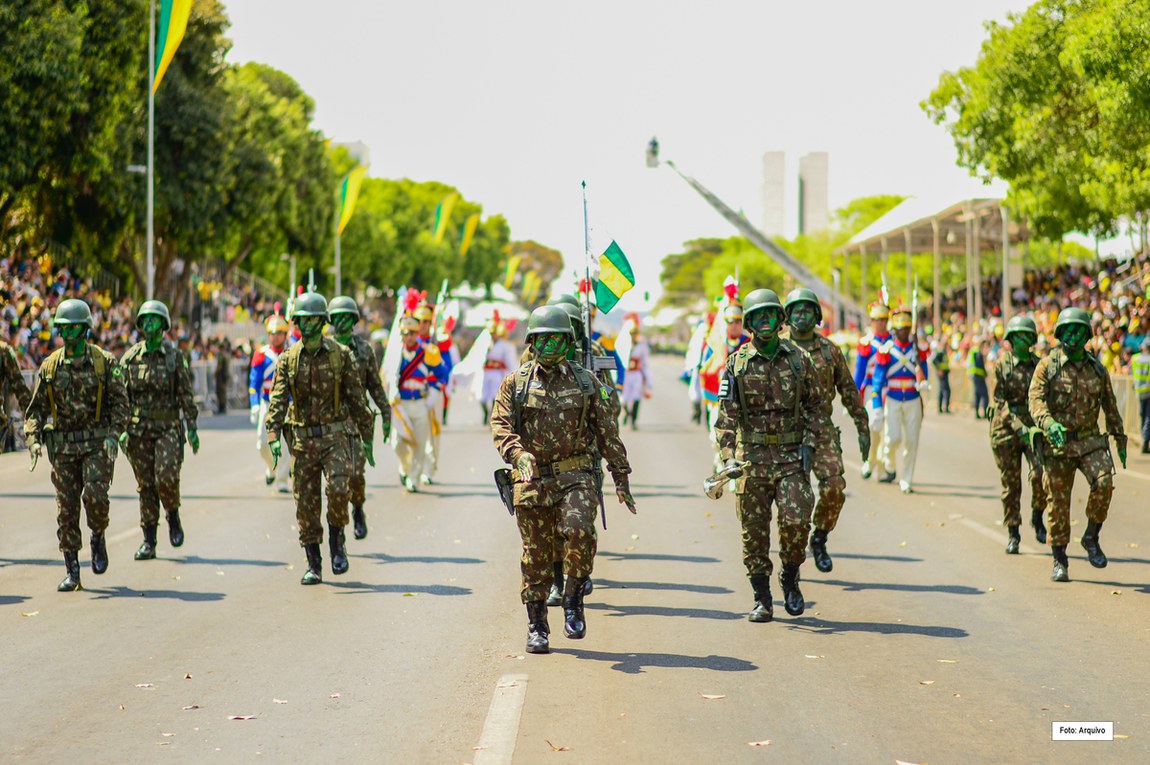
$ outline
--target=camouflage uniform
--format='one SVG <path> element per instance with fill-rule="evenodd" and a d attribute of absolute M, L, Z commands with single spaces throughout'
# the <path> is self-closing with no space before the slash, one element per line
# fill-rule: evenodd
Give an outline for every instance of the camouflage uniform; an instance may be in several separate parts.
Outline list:
<path fill-rule="evenodd" d="M 0 339 L 0 452 L 4 447 L 4 436 L 9 425 L 8 410 L 9 396 L 14 395 L 21 412 L 26 411 L 31 398 L 31 393 L 24 381 L 13 349 L 4 341 Z"/>
<path fill-rule="evenodd" d="M 1044 456 L 1046 488 L 1049 493 L 1048 512 L 1050 521 L 1049 540 L 1052 546 L 1065 547 L 1070 541 L 1070 502 L 1075 470 L 1081 471 L 1090 484 L 1085 514 L 1090 522 L 1101 523 L 1106 520 L 1113 491 L 1114 467 L 1109 448 L 1108 433 L 1124 448 L 1126 441 L 1122 420 L 1109 376 L 1100 363 L 1089 354 L 1081 361 L 1071 361 L 1061 348 L 1057 348 L 1039 362 L 1029 387 L 1029 411 L 1036 425 L 1046 431 L 1052 422 L 1060 422 L 1066 429 L 1066 442 L 1062 449 L 1047 445 Z M 1098 430 L 1099 410 L 1105 415 L 1106 434 Z"/>
<path fill-rule="evenodd" d="M 1021 526 L 1021 468 L 1024 455 L 1030 466 L 1029 477 L 1032 494 L 1031 501 L 1032 515 L 1040 519 L 1047 500 L 1042 467 L 1036 464 L 1036 458 L 1023 431 L 1035 426 L 1028 407 L 1029 388 L 1039 361 L 1033 357 L 1027 361 L 1018 361 L 1006 345 L 994 369 L 994 404 L 990 430 L 991 445 L 1002 483 L 1003 522 L 1008 528 Z"/>
<path fill-rule="evenodd" d="M 773 569 L 769 554 L 772 504 L 778 503 L 780 560 L 783 564 L 797 567 L 803 563 L 814 500 L 808 474 L 803 471 L 799 446 L 815 447 L 825 436 L 818 379 L 810 357 L 790 341 L 781 338 L 775 359 L 765 358 L 751 342 L 741 347 L 727 361 L 720 393 L 716 430 L 722 458 L 749 462 L 743 476 L 735 481 L 736 508 L 742 528 L 743 558 L 749 576 L 770 575 Z"/>
<path fill-rule="evenodd" d="M 109 457 L 104 442 L 123 431 L 129 416 L 128 397 L 122 371 L 113 355 L 90 343 L 83 356 L 69 360 L 61 347 L 41 363 L 32 397 L 26 411 L 25 432 L 29 446 L 42 442 L 47 448 L 52 467 L 52 478 L 57 494 L 59 548 L 66 553 L 75 553 L 83 547 L 79 524 L 81 498 L 87 514 L 88 527 L 95 534 L 102 534 L 107 527 L 110 504 L 108 492 L 114 471 L 114 458 Z M 103 366 L 103 375 L 97 375 L 97 362 Z M 102 359 L 94 362 L 96 354 Z"/>
<path fill-rule="evenodd" d="M 558 540 L 562 540 L 568 587 L 591 574 L 598 540 L 594 524 L 599 504 L 597 480 L 592 472 L 594 450 L 605 458 L 617 488 L 627 489 L 630 468 L 624 446 L 619 437 L 613 393 L 570 362 L 561 362 L 551 370 L 535 362 L 528 362 L 503 381 L 492 409 L 491 422 L 495 445 L 503 460 L 513 465 L 524 452 L 536 456 L 539 475 L 529 482 L 513 470 L 515 507 L 523 548 L 521 562 L 522 581 L 521 596 L 524 603 L 545 600 L 551 583 L 554 552 Z M 516 380 L 521 376 L 527 376 L 527 396 L 522 406 L 520 429 L 516 431 L 513 414 Z M 575 370 L 586 376 L 591 389 L 586 396 Z"/>
<path fill-rule="evenodd" d="M 813 472 L 819 483 L 819 496 L 813 518 L 813 528 L 827 532 L 834 530 L 845 502 L 845 470 L 842 457 L 841 432 L 833 423 L 832 418 L 836 391 L 860 433 L 869 432 L 869 420 L 847 361 L 842 351 L 830 340 L 816 333 L 810 340 L 803 341 L 791 337 L 791 341 L 807 353 L 813 365 L 820 393 L 819 414 L 822 420 L 821 433 L 815 444 Z"/>
<path fill-rule="evenodd" d="M 341 529 L 348 524 L 348 505 L 353 461 L 350 435 L 373 432 L 373 417 L 368 407 L 356 360 L 351 351 L 329 338 L 323 338 L 321 347 L 309 352 L 301 341 L 282 354 L 277 362 L 266 423 L 270 441 L 278 440 L 282 431 L 290 438 L 289 446 L 294 456 L 294 493 L 301 546 L 323 541 L 321 486 L 323 477 L 327 479 L 328 524 Z M 336 363 L 339 367 L 337 385 Z"/>
<path fill-rule="evenodd" d="M 142 527 L 157 526 L 161 501 L 168 514 L 180 508 L 180 473 L 184 457 L 184 429 L 181 425 L 181 416 L 188 429 L 196 429 L 198 411 L 194 399 L 191 374 L 187 360 L 183 353 L 164 342 L 155 351 L 148 351 L 145 342 L 139 342 L 127 351 L 121 360 L 130 406 L 130 419 L 127 427 L 128 439 L 125 449 L 135 474 L 140 501 L 140 521 Z"/>
<path fill-rule="evenodd" d="M 360 374 L 364 391 L 373 400 L 380 411 L 385 433 L 390 430 L 391 410 L 386 392 L 383 387 L 378 364 L 370 342 L 357 335 L 352 335 L 346 347 L 351 351 Z M 366 460 L 358 441 L 350 439 L 353 472 L 350 481 L 350 504 L 361 505 L 366 501 L 366 485 L 365 476 Z M 361 441 L 373 441 L 374 421 L 373 417 L 371 430 L 360 434 Z"/>

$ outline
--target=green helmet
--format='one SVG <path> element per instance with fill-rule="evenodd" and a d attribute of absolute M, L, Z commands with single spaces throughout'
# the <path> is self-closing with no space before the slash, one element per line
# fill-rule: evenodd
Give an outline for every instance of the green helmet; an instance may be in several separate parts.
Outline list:
<path fill-rule="evenodd" d="M 304 292 L 295 302 L 292 313 L 293 320 L 300 317 L 317 316 L 327 318 L 327 303 L 325 299 L 321 294 L 313 292 Z"/>
<path fill-rule="evenodd" d="M 1092 330 L 1089 314 L 1083 309 L 1075 307 L 1071 307 L 1062 310 L 1059 315 L 1055 324 L 1054 331 L 1055 337 L 1060 339 L 1063 328 L 1071 325 L 1078 324 L 1083 325 L 1088 330 Z"/>
<path fill-rule="evenodd" d="M 139 327 L 143 317 L 147 315 L 153 315 L 158 316 L 162 319 L 164 324 L 163 328 L 165 332 L 171 328 L 171 323 L 169 311 L 166 305 L 162 302 L 158 300 L 149 300 L 142 304 L 137 314 L 136 321 L 136 326 Z"/>
<path fill-rule="evenodd" d="M 1037 337 L 1038 333 L 1036 324 L 1032 318 L 1026 316 L 1018 315 L 1010 319 L 1005 330 L 1004 336 L 1004 340 L 1008 340 L 1012 333 L 1028 333 Z"/>
<path fill-rule="evenodd" d="M 338 314 L 353 314 L 357 320 L 360 316 L 360 312 L 354 299 L 348 296 L 337 296 L 328 304 L 327 313 L 331 318 Z"/>
<path fill-rule="evenodd" d="M 90 328 L 94 328 L 94 321 L 88 304 L 82 300 L 76 299 L 68 299 L 60 302 L 53 319 L 53 325 L 84 324 Z"/>
<path fill-rule="evenodd" d="M 809 289 L 803 288 L 798 288 L 793 290 L 788 295 L 784 307 L 785 312 L 789 318 L 792 307 L 803 302 L 811 303 L 815 307 L 816 323 L 822 322 L 822 310 L 820 302 L 814 292 Z"/>
<path fill-rule="evenodd" d="M 772 308 L 777 308 L 781 313 L 785 310 L 778 296 L 773 290 L 767 289 L 759 289 L 751 292 L 744 301 L 744 319 L 749 323 L 751 314 L 757 311 Z"/>
<path fill-rule="evenodd" d="M 542 306 L 533 310 L 529 318 L 526 335 L 528 338 L 536 334 L 555 333 L 562 333 L 574 337 L 574 333 L 569 316 L 562 306 Z"/>
<path fill-rule="evenodd" d="M 567 303 L 560 303 L 555 306 L 564 310 L 567 314 L 571 323 L 573 331 L 577 334 L 581 333 L 583 322 L 582 310 L 580 306 Z"/>
<path fill-rule="evenodd" d="M 546 305 L 550 306 L 561 305 L 565 304 L 580 307 L 580 301 L 575 295 L 568 293 L 561 293 L 561 294 L 553 296 L 547 301 Z"/>

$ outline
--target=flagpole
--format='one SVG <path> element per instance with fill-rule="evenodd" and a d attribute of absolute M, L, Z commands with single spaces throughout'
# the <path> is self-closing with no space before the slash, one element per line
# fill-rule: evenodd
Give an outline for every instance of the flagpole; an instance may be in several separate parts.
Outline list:
<path fill-rule="evenodd" d="M 155 106 L 154 86 L 156 73 L 155 62 L 155 0 L 151 0 L 149 22 L 149 59 L 148 104 L 147 159 L 147 201 L 146 224 L 146 299 L 151 301 L 154 297 L 155 276 L 154 257 L 154 154 Z"/>
<path fill-rule="evenodd" d="M 341 262 L 341 235 L 338 229 L 338 223 L 337 226 L 335 245 L 335 291 L 336 295 L 342 295 Z"/>

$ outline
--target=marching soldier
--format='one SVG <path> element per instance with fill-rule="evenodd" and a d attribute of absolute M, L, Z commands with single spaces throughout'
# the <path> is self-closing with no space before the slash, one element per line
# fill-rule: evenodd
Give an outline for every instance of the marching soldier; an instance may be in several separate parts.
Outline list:
<path fill-rule="evenodd" d="M 526 604 L 529 622 L 527 652 L 549 653 L 549 629 L 546 600 L 557 536 L 563 541 L 566 581 L 563 596 L 565 632 L 570 639 L 582 639 L 586 631 L 583 601 L 585 583 L 592 572 L 597 538 L 594 524 L 599 503 L 597 480 L 593 472 L 597 452 L 605 458 L 614 481 L 618 500 L 633 513 L 637 510 L 629 489 L 630 465 L 618 434 L 617 411 L 610 405 L 612 394 L 584 368 L 566 359 L 575 338 L 567 313 L 559 306 L 538 307 L 530 316 L 527 337 L 536 355 L 503 381 L 490 418 L 496 447 L 504 461 L 512 465 L 513 503 L 523 544 L 521 600 Z"/>
<path fill-rule="evenodd" d="M 343 531 L 348 522 L 348 503 L 353 462 L 351 448 L 360 449 L 366 461 L 374 466 L 371 440 L 365 440 L 361 434 L 371 434 L 373 423 L 357 363 L 351 351 L 329 338 L 324 338 L 322 332 L 327 320 L 327 303 L 321 295 L 311 292 L 299 296 L 293 311 L 293 319 L 303 339 L 291 347 L 277 361 L 267 417 L 269 447 L 276 462 L 282 457 L 281 435 L 288 437 L 294 458 L 294 492 L 300 542 L 305 551 L 308 567 L 300 583 L 307 586 L 322 582 L 322 561 L 320 548 L 323 538 L 320 491 L 324 477 L 327 482 L 327 514 L 332 572 L 337 576 L 349 570 Z"/>
<path fill-rule="evenodd" d="M 882 413 L 884 446 L 881 452 L 885 472 L 879 483 L 893 483 L 897 477 L 897 454 L 901 445 L 903 462 L 899 484 L 903 493 L 912 493 L 918 443 L 924 409 L 921 392 L 926 386 L 927 370 L 926 363 L 927 351 L 912 335 L 912 317 L 909 309 L 901 308 L 892 313 L 891 323 L 895 332 L 893 337 L 879 347 L 875 355 L 875 364 L 871 388 L 872 408 L 881 407 Z"/>
<path fill-rule="evenodd" d="M 822 309 L 817 297 L 811 290 L 800 288 L 789 293 L 784 306 L 789 327 L 789 340 L 808 353 L 813 364 L 821 392 L 820 413 L 823 419 L 821 436 L 815 444 L 813 471 L 819 486 L 819 496 L 814 512 L 810 547 L 818 570 L 825 573 L 833 569 L 833 560 L 826 550 L 827 535 L 835 528 L 845 501 L 845 470 L 842 457 L 841 433 L 831 420 L 836 391 L 855 424 L 862 460 L 868 459 L 870 447 L 869 421 L 844 354 L 835 344 L 815 331 L 815 327 L 822 322 Z"/>
<path fill-rule="evenodd" d="M 888 323 L 890 316 L 889 307 L 882 302 L 874 302 L 869 307 L 872 330 L 858 341 L 854 381 L 867 408 L 870 437 L 870 449 L 863 462 L 861 472 L 862 478 L 869 479 L 875 466 L 883 453 L 883 420 L 884 414 L 880 399 L 877 404 L 872 394 L 873 371 L 879 347 L 890 341 L 891 335 L 888 329 Z"/>
<path fill-rule="evenodd" d="M 285 493 L 289 492 L 288 481 L 291 460 L 274 460 L 269 447 L 266 427 L 269 399 L 273 384 L 274 374 L 279 357 L 284 352 L 289 328 L 287 321 L 277 313 L 269 317 L 265 323 L 269 342 L 261 347 L 252 355 L 249 379 L 250 419 L 257 428 L 257 449 L 266 463 L 265 482 L 268 486 L 274 482 L 279 491 Z"/>
<path fill-rule="evenodd" d="M 54 320 L 64 346 L 48 356 L 40 366 L 33 395 L 26 411 L 25 430 L 34 469 L 46 446 L 51 464 L 58 509 L 58 539 L 68 573 L 57 588 L 63 593 L 81 589 L 78 552 L 83 544 L 79 524 L 82 499 L 91 533 L 92 571 L 103 575 L 108 565 L 105 537 L 110 507 L 108 492 L 113 477 L 117 446 L 116 436 L 124 429 L 129 415 L 128 397 L 121 369 L 113 355 L 86 341 L 94 322 L 87 303 L 70 298 L 59 304 Z"/>
<path fill-rule="evenodd" d="M 1039 543 L 1045 544 L 1048 535 L 1042 517 L 1047 500 L 1042 467 L 1034 453 L 1034 423 L 1028 408 L 1029 387 L 1039 361 L 1032 351 L 1038 336 L 1036 323 L 1029 317 L 1015 316 L 1008 323 L 1004 338 L 1010 349 L 1003 348 L 994 370 L 995 386 L 990 431 L 992 450 L 1000 473 L 1004 524 L 1008 530 L 1007 554 L 1019 553 L 1021 516 L 1021 468 L 1024 455 L 1028 464 L 1031 489 L 1031 522 Z"/>
<path fill-rule="evenodd" d="M 750 292 L 745 301 L 745 318 L 754 339 L 729 357 L 720 389 L 719 413 L 715 428 L 723 460 L 729 468 L 735 463 L 744 463 L 742 476 L 735 480 L 736 508 L 742 527 L 743 559 L 756 601 L 747 618 L 753 622 L 770 622 L 774 614 L 769 581 L 773 566 L 769 556 L 772 504 L 778 504 L 781 571 L 779 576 L 787 614 L 798 616 L 806 606 L 799 585 L 799 569 L 804 560 L 814 500 L 809 478 L 817 442 L 823 437 L 819 382 L 809 356 L 796 345 L 778 336 L 785 319 L 784 308 L 773 290 L 761 289 Z"/>
<path fill-rule="evenodd" d="M 338 296 L 331 301 L 328 312 L 336 340 L 350 350 L 354 356 L 364 389 L 380 410 L 384 442 L 389 437 L 391 422 L 391 412 L 386 393 L 383 387 L 375 354 L 369 342 L 352 331 L 360 318 L 360 312 L 353 298 L 346 296 Z M 365 467 L 366 463 L 363 452 L 353 442 L 350 449 L 354 471 L 350 480 L 351 516 L 355 539 L 364 539 L 368 532 L 364 507 L 366 496 Z M 373 442 L 373 432 L 360 433 L 361 439 Z"/>
<path fill-rule="evenodd" d="M 420 477 L 426 474 L 430 451 L 428 446 L 432 428 L 431 419 L 433 415 L 428 397 L 436 384 L 438 376 L 446 377 L 446 370 L 438 345 L 423 341 L 419 336 L 419 321 L 412 316 L 401 318 L 400 327 L 402 344 L 397 379 L 388 382 L 396 423 L 393 442 L 399 466 L 400 480 L 410 494 L 417 491 Z"/>
<path fill-rule="evenodd" d="M 0 339 L 0 452 L 3 452 L 7 438 L 9 425 L 8 408 L 9 396 L 14 395 L 21 412 L 26 411 L 31 398 L 31 393 L 23 379 L 14 350 L 4 341 Z"/>
<path fill-rule="evenodd" d="M 1037 427 L 1041 428 L 1051 448 L 1044 456 L 1050 523 L 1049 535 L 1053 559 L 1052 581 L 1069 582 L 1066 547 L 1070 539 L 1070 503 L 1075 471 L 1081 471 L 1090 484 L 1086 506 L 1087 526 L 1080 540 L 1092 566 L 1103 569 L 1108 561 L 1099 544 L 1100 530 L 1107 516 L 1113 492 L 1114 467 L 1109 448 L 1108 436 L 1113 437 L 1119 458 L 1125 469 L 1127 458 L 1127 439 L 1109 375 L 1097 359 L 1086 353 L 1085 346 L 1092 332 L 1089 314 L 1081 308 L 1067 308 L 1060 312 L 1053 331 L 1060 345 L 1039 362 L 1029 388 L 1029 410 Z M 1106 433 L 1098 431 L 1099 410 L 1105 415 Z"/>
<path fill-rule="evenodd" d="M 198 411 L 194 399 L 191 374 L 186 356 L 164 340 L 164 333 L 170 329 L 170 316 L 165 304 L 155 299 L 144 303 L 137 313 L 136 326 L 145 338 L 130 348 L 121 359 L 130 405 L 130 418 L 126 429 L 120 436 L 120 444 L 127 454 L 137 480 L 143 541 L 135 554 L 136 561 L 156 558 L 157 532 L 161 502 L 165 508 L 171 546 L 179 548 L 185 542 L 180 515 L 180 476 L 184 455 L 184 427 L 194 454 L 198 452 L 200 445 L 197 428 Z"/>

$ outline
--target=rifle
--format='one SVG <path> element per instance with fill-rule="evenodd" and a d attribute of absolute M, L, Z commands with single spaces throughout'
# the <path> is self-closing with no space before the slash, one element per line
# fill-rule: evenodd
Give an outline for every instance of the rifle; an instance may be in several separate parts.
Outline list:
<path fill-rule="evenodd" d="M 587 290 L 581 301 L 581 312 L 583 320 L 583 337 L 581 338 L 583 354 L 584 367 L 594 378 L 595 372 L 594 361 L 591 343 L 590 292 L 592 287 L 591 276 L 591 264 L 587 199 L 586 192 L 586 180 L 582 181 L 585 252 L 585 275 Z M 600 513 L 603 529 L 607 530 L 607 525 L 604 499 L 602 490 L 604 479 L 600 455 L 592 449 L 593 473 L 595 477 L 600 508 Z"/>

